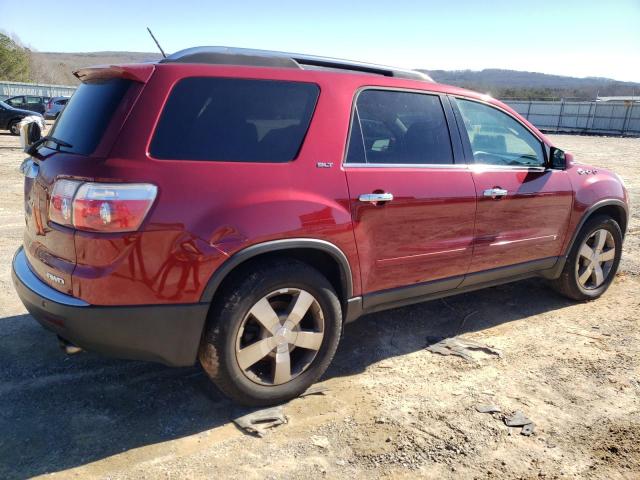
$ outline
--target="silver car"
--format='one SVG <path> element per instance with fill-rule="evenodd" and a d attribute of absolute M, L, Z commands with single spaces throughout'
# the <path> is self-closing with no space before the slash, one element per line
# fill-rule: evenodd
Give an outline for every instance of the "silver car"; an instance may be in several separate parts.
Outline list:
<path fill-rule="evenodd" d="M 58 116 L 64 109 L 70 97 L 51 97 L 46 105 L 45 113 L 44 114 L 46 119 L 56 119 Z"/>

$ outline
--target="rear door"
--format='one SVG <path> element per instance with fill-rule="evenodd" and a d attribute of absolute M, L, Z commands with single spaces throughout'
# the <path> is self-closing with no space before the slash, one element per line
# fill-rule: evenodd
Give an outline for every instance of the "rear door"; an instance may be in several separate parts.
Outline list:
<path fill-rule="evenodd" d="M 40 113 L 44 113 L 44 103 L 42 97 L 34 96 L 26 96 L 25 108 L 29 110 L 34 111 Z"/>
<path fill-rule="evenodd" d="M 461 126 L 463 139 L 472 170 L 478 199 L 473 260 L 469 272 L 475 272 L 508 266 L 519 265 L 523 272 L 528 266 L 533 270 L 552 266 L 561 249 L 568 225 L 573 198 L 572 188 L 566 171 L 547 169 L 545 145 L 536 135 L 509 113 L 486 103 L 457 97 L 454 106 Z"/>
<path fill-rule="evenodd" d="M 365 299 L 366 306 L 393 300 L 395 289 L 414 286 L 415 295 L 456 287 L 470 264 L 476 199 L 471 173 L 463 162 L 459 138 L 451 138 L 447 118 L 454 120 L 447 99 L 433 94 L 409 91 L 368 88 L 358 93 L 353 112 L 348 152 L 344 166 L 349 186 L 351 207 L 362 274 L 363 293 L 385 292 Z M 449 277 L 447 282 L 426 283 Z"/>

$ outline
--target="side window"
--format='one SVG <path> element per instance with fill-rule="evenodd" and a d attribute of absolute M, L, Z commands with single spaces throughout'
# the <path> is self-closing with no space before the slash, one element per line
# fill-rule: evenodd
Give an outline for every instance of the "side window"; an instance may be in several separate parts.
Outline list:
<path fill-rule="evenodd" d="M 25 101 L 25 97 L 21 96 L 20 97 L 16 97 L 6 102 L 8 103 L 12 106 L 18 108 L 19 108 L 24 105 Z"/>
<path fill-rule="evenodd" d="M 451 143 L 444 113 L 439 97 L 434 95 L 406 92 L 382 90 L 365 90 L 358 96 L 352 122 L 351 132 L 346 163 L 398 164 L 453 164 L 453 157 Z"/>
<path fill-rule="evenodd" d="M 544 166 L 545 162 L 542 143 L 526 128 L 510 116 L 497 109 L 478 102 L 456 99 L 470 143 L 475 163 L 496 165 L 519 166 Z"/>
<path fill-rule="evenodd" d="M 163 110 L 150 147 L 151 155 L 159 159 L 250 162 L 288 162 L 296 158 L 309 127 L 320 89 L 315 84 L 298 82 L 206 77 L 191 77 L 179 81 L 172 91 Z"/>
<path fill-rule="evenodd" d="M 37 97 L 27 96 L 26 99 L 26 103 L 29 104 L 33 105 L 34 104 L 38 104 L 42 103 L 41 97 Z"/>

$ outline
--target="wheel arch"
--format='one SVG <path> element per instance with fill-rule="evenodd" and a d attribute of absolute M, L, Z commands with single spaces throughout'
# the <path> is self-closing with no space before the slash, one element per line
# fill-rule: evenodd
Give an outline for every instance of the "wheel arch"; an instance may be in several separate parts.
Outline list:
<path fill-rule="evenodd" d="M 580 231 L 587 221 L 595 215 L 606 214 L 615 220 L 619 225 L 624 238 L 628 224 L 629 216 L 627 205 L 623 201 L 616 199 L 608 199 L 597 202 L 584 212 L 582 217 L 574 230 L 572 237 L 565 251 L 565 256 L 568 256 L 575 243 L 575 242 Z"/>
<path fill-rule="evenodd" d="M 296 258 L 316 268 L 327 277 L 336 290 L 343 305 L 353 296 L 353 284 L 351 268 L 347 257 L 339 247 L 325 240 L 306 238 L 295 238 L 270 241 L 249 246 L 235 253 L 228 259 L 213 273 L 206 286 L 201 297 L 201 302 L 211 303 L 226 278 L 238 268 L 248 262 L 277 257 L 291 257 Z"/>

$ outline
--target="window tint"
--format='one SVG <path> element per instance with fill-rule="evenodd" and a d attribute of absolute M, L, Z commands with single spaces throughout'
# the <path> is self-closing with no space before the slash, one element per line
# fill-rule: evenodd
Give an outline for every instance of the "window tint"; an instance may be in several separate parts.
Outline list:
<path fill-rule="evenodd" d="M 16 97 L 7 101 L 7 103 L 8 103 L 13 106 L 18 108 L 23 105 L 25 104 L 25 97 L 21 96 L 20 97 Z"/>
<path fill-rule="evenodd" d="M 347 163 L 414 164 L 453 164 L 453 157 L 449 134 L 444 113 L 439 97 L 425 94 L 382 90 L 364 90 L 357 99 L 347 159 Z"/>
<path fill-rule="evenodd" d="M 285 162 L 293 160 L 297 155 L 307 131 L 320 89 L 314 84 L 279 81 L 218 78 L 189 78 L 180 81 L 172 91 L 162 114 L 151 144 L 150 152 L 155 158 L 166 159 L 209 160 L 259 162 Z"/>
<path fill-rule="evenodd" d="M 102 137 L 115 111 L 133 82 L 121 79 L 111 79 L 106 81 L 86 83 L 81 84 L 71 98 L 51 130 L 50 135 L 72 145 L 72 147 L 60 147 L 61 150 L 87 155 L 94 151 Z"/>
<path fill-rule="evenodd" d="M 471 146 L 475 163 L 485 164 L 520 166 L 544 166 L 545 162 L 542 144 L 530 131 L 510 116 L 495 108 L 476 102 L 457 99 L 457 104 L 461 113 Z"/>

